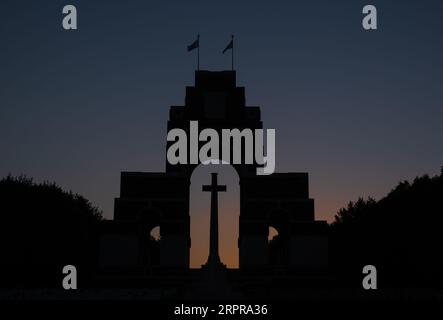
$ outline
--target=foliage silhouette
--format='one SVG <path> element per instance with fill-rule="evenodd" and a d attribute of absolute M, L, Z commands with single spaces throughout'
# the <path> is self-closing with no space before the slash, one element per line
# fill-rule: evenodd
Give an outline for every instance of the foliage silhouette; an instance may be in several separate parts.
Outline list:
<path fill-rule="evenodd" d="M 371 264 L 377 266 L 379 281 L 386 286 L 401 287 L 441 287 L 443 283 L 442 271 L 443 265 L 442 249 L 443 245 L 443 175 L 432 177 L 426 176 L 418 177 L 411 183 L 405 181 L 400 183 L 385 197 L 378 201 L 370 198 L 367 200 L 359 199 L 355 202 L 350 202 L 347 208 L 341 209 L 337 214 L 331 226 L 331 245 L 330 252 L 332 265 L 342 281 L 346 281 L 350 284 L 361 285 L 363 265 Z"/>
<path fill-rule="evenodd" d="M 0 212 L 1 222 L 0 226 L 1 260 L 0 264 L 1 272 L 0 279 L 3 287 L 40 287 L 60 286 L 63 278 L 62 269 L 64 265 L 72 264 L 76 267 L 78 272 L 82 272 L 82 279 L 85 283 L 92 275 L 96 257 L 97 233 L 97 222 L 102 219 L 102 213 L 82 196 L 64 191 L 54 183 L 45 182 L 40 184 L 34 183 L 32 179 L 25 176 L 14 177 L 8 176 L 0 181 Z"/>

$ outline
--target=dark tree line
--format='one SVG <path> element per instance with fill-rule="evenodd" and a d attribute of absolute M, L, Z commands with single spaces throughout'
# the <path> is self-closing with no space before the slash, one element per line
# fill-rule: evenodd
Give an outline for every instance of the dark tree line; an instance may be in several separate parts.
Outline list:
<path fill-rule="evenodd" d="M 34 183 L 32 179 L 24 177 L 14 177 L 8 176 L 0 181 L 0 277 L 1 287 L 60 286 L 63 276 L 62 267 L 69 264 L 77 266 L 78 273 L 82 272 L 83 285 L 93 274 L 96 260 L 97 232 L 97 222 L 102 219 L 101 212 L 82 196 L 64 191 L 54 183 Z"/>
<path fill-rule="evenodd" d="M 331 244 L 330 251 L 332 266 L 342 282 L 357 285 L 361 284 L 363 266 L 369 264 L 376 265 L 380 284 L 395 287 L 443 287 L 443 175 L 432 177 L 426 175 L 417 178 L 411 183 L 405 181 L 400 183 L 385 197 L 378 201 L 370 198 L 366 200 L 360 199 L 355 202 L 350 202 L 347 208 L 341 209 L 335 217 L 335 221 L 331 226 L 330 240 Z"/>

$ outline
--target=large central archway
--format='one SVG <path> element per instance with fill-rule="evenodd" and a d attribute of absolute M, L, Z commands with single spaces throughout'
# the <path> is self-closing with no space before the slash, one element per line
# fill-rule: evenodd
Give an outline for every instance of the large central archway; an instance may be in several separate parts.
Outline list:
<path fill-rule="evenodd" d="M 202 185 L 210 184 L 211 180 L 211 173 L 215 172 L 218 173 L 218 183 L 227 186 L 227 191 L 218 193 L 219 233 L 219 252 L 222 262 L 229 268 L 238 268 L 239 262 L 238 246 L 239 226 L 240 202 L 240 194 L 239 177 L 236 170 L 230 165 L 225 164 L 221 165 L 206 164 L 202 164 L 195 168 L 191 176 L 190 195 L 190 231 L 191 235 L 190 264 L 190 268 L 199 268 L 206 263 L 209 251 L 210 209 L 211 200 L 209 192 L 202 192 Z"/>

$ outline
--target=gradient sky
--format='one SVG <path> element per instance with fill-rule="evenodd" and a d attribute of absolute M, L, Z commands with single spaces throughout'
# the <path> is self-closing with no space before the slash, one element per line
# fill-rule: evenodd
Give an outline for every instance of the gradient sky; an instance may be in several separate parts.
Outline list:
<path fill-rule="evenodd" d="M 236 37 L 235 55 L 238 84 L 246 87 L 247 104 L 260 106 L 265 127 L 277 129 L 277 171 L 306 171 L 310 173 L 310 194 L 316 200 L 316 218 L 331 220 L 336 210 L 361 196 L 383 197 L 398 181 L 427 173 L 438 174 L 443 163 L 443 37 L 443 4 L 442 0 L 382 1 L 303 1 L 97 1 L 38 1 L 2 0 L 0 4 L 0 175 L 25 173 L 38 181 L 49 180 L 83 195 L 104 210 L 106 218 L 113 216 L 113 198 L 119 195 L 120 171 L 162 171 L 164 167 L 166 128 L 169 106 L 183 104 L 186 85 L 192 85 L 196 59 L 194 52 L 186 53 L 186 47 L 201 33 L 201 69 L 221 70 L 230 68 L 230 55 L 220 54 L 233 33 Z M 369 3 L 377 6 L 379 30 L 369 33 L 361 28 L 362 7 Z M 65 4 L 77 5 L 79 30 L 67 32 L 61 28 L 62 9 Z M 196 205 L 208 202 L 209 196 L 198 196 Z M 229 203 L 224 208 L 235 207 Z"/>

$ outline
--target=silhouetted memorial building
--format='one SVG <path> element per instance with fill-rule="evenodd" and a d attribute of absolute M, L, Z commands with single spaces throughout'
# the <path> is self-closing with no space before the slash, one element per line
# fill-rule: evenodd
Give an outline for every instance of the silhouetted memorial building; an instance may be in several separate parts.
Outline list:
<path fill-rule="evenodd" d="M 190 249 L 191 244 L 190 233 L 189 191 L 191 174 L 197 165 L 171 165 L 166 160 L 166 172 L 121 172 L 120 196 L 115 199 L 114 221 L 105 221 L 102 226 L 99 263 L 101 270 L 108 272 L 144 272 L 151 267 L 161 270 L 189 269 Z M 257 164 L 241 165 L 232 164 L 239 176 L 240 186 L 239 249 L 239 269 L 251 269 L 272 268 L 277 265 L 279 269 L 296 270 L 321 270 L 327 267 L 328 248 L 327 235 L 327 224 L 323 221 L 314 221 L 314 201 L 309 195 L 308 173 L 276 173 L 266 176 L 256 175 Z M 189 134 L 190 121 L 198 120 L 199 129 L 212 128 L 216 130 L 238 128 L 260 129 L 263 127 L 259 106 L 246 106 L 245 95 L 245 88 L 236 85 L 236 71 L 211 72 L 207 71 L 195 71 L 195 86 L 186 87 L 185 105 L 170 107 L 167 129 L 182 128 Z M 269 227 L 274 227 L 278 232 L 278 241 L 274 242 L 276 260 L 271 261 L 268 237 Z M 161 240 L 157 242 L 149 238 L 149 231 L 160 226 Z"/>

